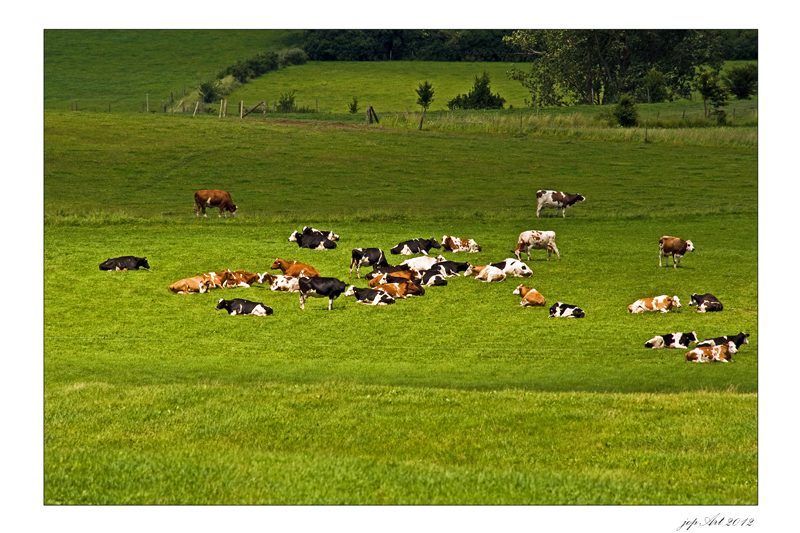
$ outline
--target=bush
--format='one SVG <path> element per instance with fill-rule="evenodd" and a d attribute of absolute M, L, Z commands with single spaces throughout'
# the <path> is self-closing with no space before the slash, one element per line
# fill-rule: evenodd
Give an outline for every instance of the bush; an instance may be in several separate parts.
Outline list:
<path fill-rule="evenodd" d="M 306 63 L 308 59 L 308 56 L 305 51 L 299 48 L 292 48 L 290 49 L 283 50 L 278 53 L 277 58 L 278 66 L 282 68 L 293 65 L 301 65 Z"/>
<path fill-rule="evenodd" d="M 476 76 L 474 86 L 467 95 L 459 95 L 446 104 L 450 110 L 459 109 L 503 109 L 505 101 L 499 94 L 495 95 L 491 93 L 490 86 L 490 78 L 487 72 L 484 72 L 482 76 Z"/>
<path fill-rule="evenodd" d="M 292 112 L 295 110 L 296 90 L 292 90 L 291 92 L 282 94 L 280 96 L 277 103 L 277 112 Z"/>
<path fill-rule="evenodd" d="M 614 109 L 613 114 L 618 124 L 623 127 L 634 127 L 638 126 L 638 113 L 635 108 L 635 100 L 628 94 L 621 95 L 617 104 Z"/>
<path fill-rule="evenodd" d="M 218 99 L 222 94 L 222 88 L 219 80 L 214 78 L 210 78 L 200 82 L 197 89 L 202 102 L 206 103 L 210 103 Z"/>
<path fill-rule="evenodd" d="M 245 60 L 237 60 L 236 64 L 228 67 L 219 73 L 217 77 L 222 78 L 229 75 L 241 83 L 245 83 L 249 80 L 257 77 L 271 70 L 275 70 L 278 66 L 278 57 L 275 53 L 269 52 L 260 52 Z"/>
<path fill-rule="evenodd" d="M 659 103 L 668 100 L 669 95 L 667 89 L 666 78 L 664 74 L 652 68 L 642 79 L 639 93 L 641 100 L 650 103 Z"/>
<path fill-rule="evenodd" d="M 353 114 L 357 113 L 358 111 L 358 101 L 356 96 L 353 96 L 353 98 L 352 102 L 348 104 L 349 112 Z"/>
<path fill-rule="evenodd" d="M 754 62 L 740 67 L 735 67 L 730 69 L 723 75 L 722 80 L 724 84 L 735 97 L 740 100 L 746 99 L 750 99 L 752 95 L 757 94 L 758 80 L 758 66 Z"/>

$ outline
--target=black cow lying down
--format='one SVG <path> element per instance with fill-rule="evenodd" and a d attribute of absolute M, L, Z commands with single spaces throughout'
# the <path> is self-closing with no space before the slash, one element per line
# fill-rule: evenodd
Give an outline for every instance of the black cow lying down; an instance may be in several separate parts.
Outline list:
<path fill-rule="evenodd" d="M 231 315 L 244 315 L 265 316 L 273 314 L 273 309 L 261 303 L 238 298 L 229 300 L 220 299 L 216 307 L 216 310 L 224 309 Z"/>
<path fill-rule="evenodd" d="M 727 344 L 729 342 L 733 342 L 738 351 L 742 344 L 749 344 L 747 338 L 751 335 L 741 332 L 739 334 L 730 336 L 724 336 L 703 340 L 697 344 L 698 347 L 705 346 L 714 346 Z"/>
<path fill-rule="evenodd" d="M 689 305 L 698 307 L 697 312 L 708 312 L 723 311 L 723 305 L 716 297 L 709 293 L 701 295 L 693 293 Z"/>
<path fill-rule="evenodd" d="M 133 256 L 123 256 L 121 257 L 109 259 L 99 265 L 99 269 L 104 271 L 119 270 L 132 270 L 142 268 L 150 269 L 146 256 L 141 258 Z"/>
<path fill-rule="evenodd" d="M 661 348 L 675 348 L 688 349 L 689 343 L 697 343 L 698 341 L 695 331 L 691 331 L 690 333 L 684 333 L 680 332 L 663 335 L 659 335 L 649 340 L 645 343 L 645 347 L 654 349 Z"/>
<path fill-rule="evenodd" d="M 389 250 L 391 254 L 411 255 L 421 253 L 427 255 L 431 248 L 441 249 L 441 246 L 435 238 L 427 239 L 418 238 L 401 242 Z"/>

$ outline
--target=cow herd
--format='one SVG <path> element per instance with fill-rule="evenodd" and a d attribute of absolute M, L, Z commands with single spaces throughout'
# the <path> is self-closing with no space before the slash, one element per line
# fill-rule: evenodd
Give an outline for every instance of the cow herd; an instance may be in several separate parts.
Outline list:
<path fill-rule="evenodd" d="M 471 277 L 486 283 L 502 282 L 508 277 L 529 277 L 534 273 L 521 259 L 524 252 L 531 259 L 530 250 L 546 250 L 548 262 L 553 252 L 560 261 L 555 232 L 531 230 L 520 233 L 513 254 L 517 257 L 484 265 L 450 261 L 440 254 L 433 258 L 427 254 L 434 248 L 448 252 L 480 252 L 483 248 L 472 239 L 444 235 L 439 243 L 436 238 L 416 238 L 401 242 L 389 250 L 392 255 L 419 255 L 392 266 L 381 248 L 356 248 L 352 250 L 349 277 L 355 268 L 357 279 L 361 279 L 360 267 L 372 267 L 372 271 L 364 276 L 369 287 L 357 287 L 334 277 L 323 277 L 313 266 L 277 257 L 269 270 L 280 270 L 281 274 L 235 271 L 211 272 L 180 280 L 168 286 L 168 290 L 178 294 L 204 293 L 214 289 L 249 287 L 256 283 L 269 286 L 272 291 L 300 293 L 299 307 L 303 310 L 308 297 L 328 298 L 328 311 L 339 296 L 354 297 L 358 303 L 372 306 L 393 304 L 399 299 L 425 295 L 425 287 L 447 286 L 447 278 L 456 276 Z M 686 360 L 696 362 L 729 361 L 750 335 L 743 332 L 733 336 L 708 339 L 699 343 L 696 334 L 692 333 L 674 333 L 656 336 L 645 343 L 646 348 L 688 348 L 691 342 L 698 346 L 685 354 Z M 300 247 L 315 250 L 331 250 L 337 248 L 339 234 L 306 226 L 300 231 L 294 231 L 287 239 Z M 208 207 L 219 207 L 221 216 L 226 211 L 235 216 L 237 209 L 227 192 L 219 190 L 202 190 L 195 193 L 195 210 L 198 216 Z M 537 193 L 537 218 L 542 208 L 555 207 L 565 218 L 566 208 L 586 200 L 582 195 L 540 189 Z M 225 310 L 231 315 L 269 316 L 274 310 L 263 303 L 237 298 L 228 300 L 221 297 L 215 310 Z M 637 300 L 628 306 L 629 313 L 659 312 L 666 313 L 681 306 L 678 296 L 661 295 Z M 664 235 L 659 241 L 659 268 L 663 258 L 673 257 L 673 267 L 677 268 L 682 256 L 695 249 L 692 242 Z M 100 265 L 100 270 L 128 270 L 150 268 L 146 258 L 126 256 L 107 260 Z M 536 289 L 520 284 L 511 293 L 521 298 L 520 307 L 546 306 L 546 298 Z M 698 307 L 697 312 L 717 312 L 723 309 L 722 303 L 711 294 L 692 294 L 690 305 Z M 549 317 L 570 318 L 585 318 L 585 312 L 578 306 L 557 302 L 549 308 Z"/>

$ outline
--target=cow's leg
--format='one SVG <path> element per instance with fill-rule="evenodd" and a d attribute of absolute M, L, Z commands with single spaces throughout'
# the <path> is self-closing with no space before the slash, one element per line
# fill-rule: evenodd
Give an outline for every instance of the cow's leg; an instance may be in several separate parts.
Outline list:
<path fill-rule="evenodd" d="M 540 212 L 542 208 L 542 205 L 540 204 L 538 205 L 537 206 L 536 217 L 539 218 L 540 216 Z"/>
<path fill-rule="evenodd" d="M 352 271 L 355 266 L 356 268 L 356 260 L 352 260 L 351 263 L 350 269 L 349 278 L 352 278 Z M 357 277 L 358 275 L 358 267 L 357 269 Z"/>
<path fill-rule="evenodd" d="M 561 209 L 562 213 L 562 218 L 565 218 L 565 214 L 567 206 L 563 206 Z M 558 214 L 558 210 L 557 208 L 557 212 Z"/>
<path fill-rule="evenodd" d="M 559 261 L 561 260 L 559 251 L 558 251 L 557 247 L 554 242 L 551 245 L 552 249 L 555 253 Z"/>
<path fill-rule="evenodd" d="M 329 297 L 329 304 L 328 309 L 329 311 L 332 310 L 332 306 L 333 298 L 331 297 Z"/>
<path fill-rule="evenodd" d="M 680 256 L 676 254 L 673 254 L 673 267 L 676 269 L 680 260 Z"/>
<path fill-rule="evenodd" d="M 300 297 L 300 309 L 303 310 L 304 310 L 304 302 L 306 298 L 306 296 L 305 294 L 301 292 Z"/>

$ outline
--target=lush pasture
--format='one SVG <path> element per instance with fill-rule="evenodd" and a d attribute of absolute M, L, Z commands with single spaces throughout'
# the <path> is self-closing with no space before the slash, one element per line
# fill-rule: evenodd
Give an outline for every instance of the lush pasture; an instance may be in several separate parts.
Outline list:
<path fill-rule="evenodd" d="M 757 180 L 757 157 L 754 148 L 596 142 L 523 136 L 401 131 L 351 125 L 49 112 L 45 114 L 45 503 L 264 503 L 757 504 Z M 508 257 L 520 230 L 556 230 L 563 261 L 545 261 L 544 251 L 532 254 L 533 277 L 488 285 L 463 277 L 386 308 L 363 307 L 342 296 L 328 313 L 326 300 L 312 299 L 301 312 L 297 295 L 276 293 L 259 286 L 176 296 L 165 289 L 176 279 L 225 268 L 263 272 L 276 256 L 311 263 L 325 275 L 347 279 L 350 249 L 363 246 L 390 247 L 403 239 L 448 234 L 474 238 L 485 247 L 480 254 L 443 254 L 451 259 L 483 264 Z M 730 365 L 686 364 L 681 350 L 647 350 L 642 344 L 655 334 L 692 330 L 704 337 L 747 331 L 752 337 Z M 546 309 L 523 309 L 511 291 L 520 283 L 538 288 L 548 300 L 578 304 L 587 311 L 584 320 L 548 320 Z M 241 210 L 237 219 L 194 218 L 192 191 L 210 187 L 228 189 Z M 539 187 L 583 193 L 588 199 L 562 217 L 535 218 L 532 196 Z M 692 239 L 697 248 L 677 269 L 657 268 L 657 239 L 666 233 Z M 304 251 L 285 239 L 305 224 L 338 232 L 342 237 L 335 251 Z M 666 315 L 629 315 L 625 308 L 635 298 L 667 293 L 680 295 L 685 308 Z M 219 297 L 240 297 L 264 302 L 276 311 L 271 317 L 232 317 L 213 309 Z M 108 256 L 147 255 L 152 271 L 99 272 L 98 267 Z M 727 307 L 721 314 L 695 314 L 687 304 L 692 292 L 716 294 Z"/>

